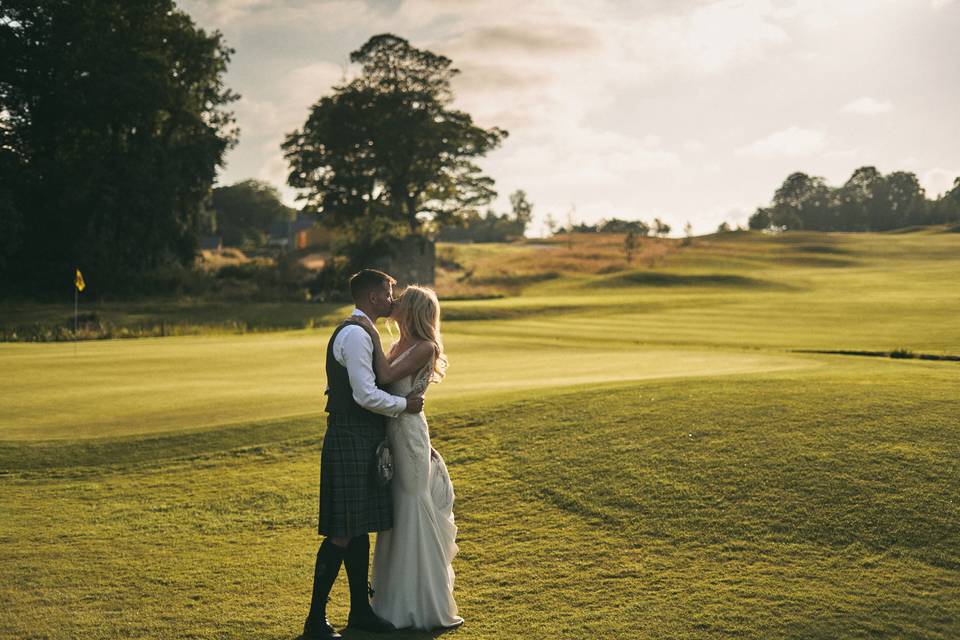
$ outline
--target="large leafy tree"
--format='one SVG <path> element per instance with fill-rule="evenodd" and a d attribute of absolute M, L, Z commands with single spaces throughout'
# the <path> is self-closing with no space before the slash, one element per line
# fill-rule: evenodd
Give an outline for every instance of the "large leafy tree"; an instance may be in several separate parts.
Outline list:
<path fill-rule="evenodd" d="M 960 177 L 955 179 L 952 189 L 948 190 L 937 200 L 930 206 L 932 221 L 933 223 L 956 222 L 960 222 Z"/>
<path fill-rule="evenodd" d="M 790 229 L 828 229 L 833 226 L 830 219 L 830 190 L 822 178 L 810 176 L 801 172 L 796 172 L 787 177 L 775 193 L 770 218 L 773 225 Z"/>
<path fill-rule="evenodd" d="M 4 0 L 0 7 L 0 177 L 0 229 L 13 229 L 17 236 L 0 249 L 6 252 L 6 285 L 48 289 L 61 288 L 70 280 L 74 264 L 82 266 L 94 290 L 133 284 L 141 274 L 167 261 L 191 262 L 194 256 L 199 215 L 225 151 L 237 138 L 234 120 L 226 105 L 236 98 L 221 81 L 232 51 L 226 47 L 219 32 L 205 33 L 170 0 Z"/>
<path fill-rule="evenodd" d="M 872 229 L 874 224 L 884 216 L 884 212 L 886 196 L 886 183 L 882 174 L 874 166 L 866 166 L 856 169 L 844 185 L 838 190 L 837 199 L 838 214 L 843 226 L 846 230 L 863 231 Z"/>
<path fill-rule="evenodd" d="M 450 59 L 410 45 L 405 39 L 389 34 L 375 36 L 351 55 L 351 61 L 360 66 L 361 74 L 314 104 L 302 128 L 290 134 L 282 146 L 291 169 L 287 183 L 304 191 L 305 209 L 327 215 L 337 224 L 348 224 L 370 218 L 402 224 L 410 233 L 421 233 L 427 220 L 443 225 L 475 212 L 494 197 L 493 180 L 482 173 L 474 161 L 497 147 L 508 133 L 498 128 L 484 129 L 474 124 L 470 114 L 452 108 L 451 80 L 458 72 Z"/>
<path fill-rule="evenodd" d="M 528 201 L 526 192 L 522 190 L 516 190 L 509 197 L 514 218 L 521 230 L 521 236 L 525 233 L 526 229 L 533 219 L 533 204 Z"/>
<path fill-rule="evenodd" d="M 927 202 L 924 190 L 920 185 L 916 175 L 911 172 L 897 171 L 885 176 L 887 201 L 883 211 L 886 215 L 873 226 L 878 230 L 887 230 L 906 225 L 918 225 L 927 223 Z"/>
<path fill-rule="evenodd" d="M 283 204 L 276 188 L 263 182 L 255 180 L 246 180 L 232 185 L 215 188 L 212 194 L 212 207 L 215 213 L 216 229 L 226 245 L 234 246 L 262 244 L 264 238 L 273 222 L 292 219 L 295 215 L 295 211 Z"/>

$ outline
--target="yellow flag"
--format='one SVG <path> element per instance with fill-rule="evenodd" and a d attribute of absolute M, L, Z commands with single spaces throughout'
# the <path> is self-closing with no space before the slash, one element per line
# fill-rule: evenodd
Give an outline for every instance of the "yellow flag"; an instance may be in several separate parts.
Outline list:
<path fill-rule="evenodd" d="M 85 288 L 85 283 L 82 275 L 78 267 L 76 270 L 75 283 L 77 290 L 82 292 Z"/>

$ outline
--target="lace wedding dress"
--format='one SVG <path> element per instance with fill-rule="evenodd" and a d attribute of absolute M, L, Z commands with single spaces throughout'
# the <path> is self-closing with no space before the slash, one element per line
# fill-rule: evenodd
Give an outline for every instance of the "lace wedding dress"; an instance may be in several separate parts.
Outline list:
<path fill-rule="evenodd" d="M 374 592 L 371 604 L 375 612 L 399 628 L 432 629 L 462 624 L 453 595 L 454 573 L 451 564 L 458 550 L 453 512 L 454 492 L 444 461 L 431 446 L 426 416 L 422 412 L 416 415 L 407 413 L 388 420 L 387 433 L 393 454 L 394 476 L 391 482 L 393 505 L 393 530 L 377 533 L 371 581 Z M 433 370 L 432 360 L 420 371 L 390 385 L 389 392 L 404 397 L 414 391 L 425 393 Z M 409 350 L 398 357 L 397 361 L 410 354 Z"/>

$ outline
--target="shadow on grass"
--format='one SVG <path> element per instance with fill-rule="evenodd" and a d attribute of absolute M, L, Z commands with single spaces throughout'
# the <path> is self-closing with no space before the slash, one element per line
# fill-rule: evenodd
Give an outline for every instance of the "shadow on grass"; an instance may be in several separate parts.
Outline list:
<path fill-rule="evenodd" d="M 0 474 L 18 472 L 74 471 L 78 468 L 106 467 L 155 462 L 177 458 L 185 459 L 204 457 L 223 451 L 255 452 L 256 448 L 285 441 L 315 439 L 319 441 L 325 427 L 325 415 L 318 413 L 302 416 L 189 432 L 178 432 L 106 439 L 28 442 L 0 441 Z"/>
<path fill-rule="evenodd" d="M 441 637 L 454 638 L 456 632 L 462 627 L 455 627 L 448 629 L 441 628 L 429 631 L 421 631 L 410 629 L 403 629 L 393 632 L 385 634 L 380 634 L 353 630 L 346 628 L 339 631 L 344 640 L 382 640 L 386 638 L 393 640 L 424 640 Z M 290 640 L 307 640 L 305 636 L 297 635 Z"/>
<path fill-rule="evenodd" d="M 876 357 L 898 359 L 913 359 L 933 361 L 947 361 L 960 362 L 960 355 L 915 353 L 909 350 L 903 349 L 896 349 L 892 351 L 837 350 L 799 350 L 791 350 L 796 353 L 806 353 L 832 355 L 839 355 L 869 357 Z"/>
<path fill-rule="evenodd" d="M 836 246 L 821 244 L 812 244 L 808 245 L 799 245 L 791 248 L 795 252 L 823 254 L 848 255 L 852 253 L 850 250 Z"/>
<path fill-rule="evenodd" d="M 449 307 L 443 311 L 443 321 L 466 321 L 519 319 L 528 317 L 568 313 L 587 312 L 597 307 L 589 305 L 531 305 L 514 307 L 496 306 L 475 306 L 459 308 L 455 306 Z"/>
<path fill-rule="evenodd" d="M 636 271 L 616 275 L 596 281 L 596 285 L 603 287 L 620 287 L 639 286 L 662 287 L 707 287 L 758 288 L 777 289 L 790 288 L 785 285 L 755 278 L 730 274 L 678 274 L 662 272 Z"/>
<path fill-rule="evenodd" d="M 839 268 L 857 265 L 856 261 L 846 259 L 823 256 L 791 256 L 778 259 L 779 263 L 787 265 L 805 267 L 830 268 Z"/>
<path fill-rule="evenodd" d="M 546 271 L 518 274 L 495 274 L 473 278 L 470 279 L 470 283 L 478 285 L 495 285 L 517 287 L 522 287 L 528 285 L 560 278 L 562 274 L 557 271 Z"/>

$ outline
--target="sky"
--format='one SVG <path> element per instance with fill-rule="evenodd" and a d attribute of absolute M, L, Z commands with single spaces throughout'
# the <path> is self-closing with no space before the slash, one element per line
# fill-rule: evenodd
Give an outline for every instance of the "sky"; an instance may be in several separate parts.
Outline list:
<path fill-rule="evenodd" d="M 712 232 L 720 223 L 743 224 L 756 207 L 768 204 L 776 188 L 792 171 L 804 171 L 839 186 L 860 166 L 873 165 L 883 172 L 914 171 L 931 197 L 950 187 L 960 171 L 960 0 L 580 0 L 576 1 L 424 0 L 182 0 L 178 3 L 202 28 L 220 30 L 234 53 L 225 82 L 243 97 L 233 105 L 241 131 L 240 143 L 227 154 L 218 185 L 254 178 L 276 185 L 287 203 L 295 206 L 296 192 L 285 185 L 287 168 L 279 147 L 286 134 L 302 126 L 312 103 L 358 71 L 349 64 L 349 54 L 376 33 L 392 33 L 450 59 L 461 72 L 454 81 L 455 106 L 470 113 L 480 126 L 507 128 L 509 139 L 480 162 L 500 193 L 492 207 L 507 212 L 509 193 L 523 188 L 534 205 L 533 235 L 542 234 L 546 213 L 558 221 L 594 222 L 607 218 L 665 220 L 678 233 L 687 221 L 696 233 Z"/>

